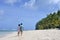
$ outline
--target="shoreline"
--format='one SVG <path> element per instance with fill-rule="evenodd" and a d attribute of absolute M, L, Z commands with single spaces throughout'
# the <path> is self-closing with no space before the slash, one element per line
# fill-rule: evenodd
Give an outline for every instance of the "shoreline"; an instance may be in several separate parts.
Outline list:
<path fill-rule="evenodd" d="M 33 30 L 27 31 L 23 31 L 23 33 L 22 38 L 20 35 L 18 38 L 17 33 L 18 32 L 13 32 L 4 36 L 5 37 L 0 37 L 0 40 L 21 40 L 19 39 L 24 40 L 60 40 L 60 30 L 56 30 L 52 29 L 53 30 Z"/>

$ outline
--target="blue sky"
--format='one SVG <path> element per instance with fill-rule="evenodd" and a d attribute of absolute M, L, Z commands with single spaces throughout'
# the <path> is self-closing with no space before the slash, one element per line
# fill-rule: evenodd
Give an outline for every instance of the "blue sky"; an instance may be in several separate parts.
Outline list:
<path fill-rule="evenodd" d="M 0 29 L 8 29 L 6 30 L 10 29 L 8 30 L 17 29 L 17 25 L 22 22 L 23 24 L 24 29 L 27 30 L 34 30 L 35 28 L 36 23 L 43 18 L 44 18 L 50 13 L 55 12 L 60 9 L 60 0 L 0 0 Z"/>

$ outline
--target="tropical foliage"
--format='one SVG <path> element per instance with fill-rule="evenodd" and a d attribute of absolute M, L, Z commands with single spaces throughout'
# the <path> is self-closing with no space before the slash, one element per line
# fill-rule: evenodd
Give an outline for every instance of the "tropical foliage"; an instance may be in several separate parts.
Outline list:
<path fill-rule="evenodd" d="M 58 12 L 50 13 L 49 16 L 48 14 L 46 18 L 44 18 L 38 22 L 37 22 L 35 30 L 36 28 L 36 30 L 43 29 L 49 29 L 54 28 L 52 29 L 56 28 L 60 29 L 60 10 L 56 11 Z"/>

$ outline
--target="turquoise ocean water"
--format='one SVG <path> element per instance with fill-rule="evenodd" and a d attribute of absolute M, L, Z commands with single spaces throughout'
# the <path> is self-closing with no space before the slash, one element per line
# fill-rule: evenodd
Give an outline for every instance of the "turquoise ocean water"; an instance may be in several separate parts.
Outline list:
<path fill-rule="evenodd" d="M 11 33 L 17 31 L 15 30 L 0 30 L 0 37 L 4 36 Z"/>
<path fill-rule="evenodd" d="M 13 32 L 17 32 L 17 30 L 0 30 L 0 37 L 2 37 Z M 27 31 L 29 30 L 25 30 L 23 31 Z"/>

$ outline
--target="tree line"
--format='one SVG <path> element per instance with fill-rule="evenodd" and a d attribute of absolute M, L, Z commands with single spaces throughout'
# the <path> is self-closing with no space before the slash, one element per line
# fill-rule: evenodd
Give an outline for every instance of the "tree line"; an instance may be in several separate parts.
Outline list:
<path fill-rule="evenodd" d="M 36 29 L 35 27 L 36 30 L 43 29 L 50 29 L 54 28 L 52 29 L 56 28 L 60 29 L 60 10 L 56 11 L 58 12 L 51 13 L 48 15 L 46 16 L 48 17 L 44 18 L 36 23 Z"/>

